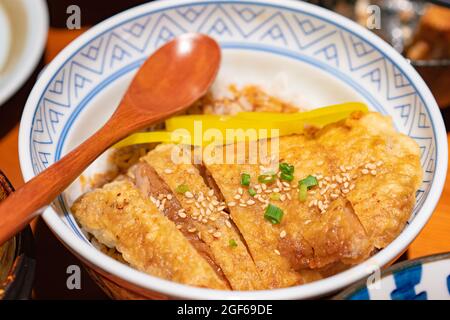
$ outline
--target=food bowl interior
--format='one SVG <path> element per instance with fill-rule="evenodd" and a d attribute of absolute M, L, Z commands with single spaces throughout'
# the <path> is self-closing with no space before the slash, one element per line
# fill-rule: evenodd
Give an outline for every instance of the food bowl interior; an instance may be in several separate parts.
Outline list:
<path fill-rule="evenodd" d="M 89 31 L 63 51 L 46 70 L 35 87 L 27 103 L 20 129 L 20 161 L 25 178 L 29 179 L 59 159 L 98 129 L 114 111 L 137 69 L 151 52 L 176 35 L 191 31 L 209 34 L 219 42 L 223 50 L 223 60 L 218 77 L 212 89 L 215 96 L 226 95 L 228 85 L 257 84 L 269 93 L 307 109 L 349 101 L 365 101 L 371 109 L 392 117 L 396 128 L 414 139 L 420 146 L 424 180 L 417 194 L 417 202 L 408 225 L 399 237 L 389 246 L 363 264 L 335 276 L 299 287 L 254 293 L 227 293 L 204 289 L 191 288 L 182 291 L 183 286 L 149 276 L 120 264 L 99 252 L 89 244 L 70 213 L 70 204 L 85 190 L 79 180 L 74 182 L 44 215 L 46 221 L 62 241 L 80 256 L 105 270 L 140 286 L 180 297 L 209 298 L 237 297 L 270 298 L 306 298 L 333 291 L 362 277 L 373 269 L 373 265 L 384 265 L 400 254 L 419 232 L 431 214 L 441 192 L 444 178 L 435 171 L 446 172 L 447 152 L 445 129 L 435 101 L 421 79 L 400 55 L 374 35 L 346 19 L 312 5 L 287 1 L 165 1 L 140 6 L 110 19 Z M 88 176 L 108 170 L 107 153 L 91 164 L 84 175 Z"/>

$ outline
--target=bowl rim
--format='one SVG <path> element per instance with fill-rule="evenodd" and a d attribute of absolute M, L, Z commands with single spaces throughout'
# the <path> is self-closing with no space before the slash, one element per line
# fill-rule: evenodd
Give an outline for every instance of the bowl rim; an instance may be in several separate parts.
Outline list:
<path fill-rule="evenodd" d="M 443 253 L 439 253 L 400 262 L 394 264 L 388 268 L 382 271 L 380 275 L 381 279 L 391 275 L 396 272 L 400 271 L 404 271 L 420 264 L 424 265 L 438 261 L 450 260 L 450 252 L 445 252 Z M 366 286 L 366 278 L 364 278 L 344 290 L 332 298 L 334 300 L 344 300 L 349 298 L 350 296 Z"/>
<path fill-rule="evenodd" d="M 93 265 L 136 286 L 165 294 L 172 297 L 199 299 L 292 299 L 316 297 L 336 291 L 370 274 L 375 266 L 383 266 L 390 263 L 405 250 L 418 234 L 430 217 L 440 197 L 445 181 L 445 175 L 435 174 L 429 193 L 420 210 L 410 225 L 400 233 L 398 237 L 384 249 L 364 262 L 336 275 L 312 283 L 286 288 L 256 291 L 226 291 L 193 287 L 158 278 L 134 269 L 115 260 L 90 246 L 75 235 L 58 216 L 56 212 L 50 207 L 45 210 L 43 217 L 45 221 L 63 243 Z M 431 121 L 435 127 L 436 150 L 439 150 L 435 165 L 435 172 L 447 172 L 448 153 L 447 148 L 447 136 L 443 120 L 436 102 L 430 91 L 420 76 L 406 60 L 383 40 L 361 26 L 350 20 L 333 12 L 308 3 L 285 0 L 235 0 L 218 1 L 203 0 L 167 0 L 143 4 L 113 16 L 88 30 L 65 48 L 47 67 L 35 85 L 27 101 L 21 121 L 19 133 L 19 155 L 22 172 L 26 181 L 30 180 L 34 174 L 29 158 L 29 134 L 31 127 L 33 112 L 41 94 L 51 77 L 71 54 L 77 51 L 87 42 L 98 34 L 111 28 L 118 23 L 149 11 L 159 10 L 184 5 L 204 3 L 229 3 L 264 4 L 292 10 L 302 10 L 332 21 L 340 27 L 350 29 L 376 47 L 394 62 L 402 70 L 407 74 L 427 105 Z"/>
<path fill-rule="evenodd" d="M 43 53 L 47 37 L 49 25 L 49 20 L 48 9 L 45 0 L 21 0 L 21 4 L 27 17 L 27 31 L 32 31 L 25 41 L 24 50 L 21 54 L 24 55 L 20 61 L 16 61 L 17 66 L 10 78 L 0 90 L 0 107 L 23 85 L 38 63 Z"/>

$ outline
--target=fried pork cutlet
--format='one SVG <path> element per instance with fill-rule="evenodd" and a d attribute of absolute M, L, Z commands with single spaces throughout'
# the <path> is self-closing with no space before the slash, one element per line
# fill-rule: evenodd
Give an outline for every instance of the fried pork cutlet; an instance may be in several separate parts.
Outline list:
<path fill-rule="evenodd" d="M 295 169 L 292 182 L 278 180 L 272 184 L 258 183 L 258 176 L 263 173 L 260 164 L 216 164 L 214 157 L 207 159 L 206 166 L 219 187 L 229 207 L 232 218 L 242 234 L 259 269 L 265 270 L 267 277 L 275 277 L 280 270 L 286 270 L 290 267 L 296 270 L 330 268 L 335 264 L 353 265 L 364 260 L 376 249 L 384 247 L 396 237 L 405 225 L 415 202 L 415 192 L 419 186 L 422 174 L 419 158 L 419 148 L 413 140 L 395 131 L 389 118 L 376 113 L 371 113 L 364 115 L 358 115 L 320 130 L 312 137 L 297 135 L 279 138 L 279 161 L 293 165 Z M 297 182 L 310 175 L 315 176 L 319 182 L 318 186 L 309 190 L 306 201 L 299 201 Z M 251 186 L 257 193 L 253 198 L 245 191 L 238 203 L 235 197 L 240 187 L 240 176 L 244 172 L 251 176 Z M 279 224 L 273 224 L 264 218 L 265 208 L 269 202 L 283 210 L 284 216 Z M 224 147 L 223 153 L 230 153 L 230 148 L 237 148 L 233 145 Z M 254 198 L 256 204 L 241 206 Z"/>
<path fill-rule="evenodd" d="M 394 240 L 404 227 L 415 204 L 415 193 L 422 180 L 419 148 L 412 139 L 395 131 L 389 118 L 376 113 L 361 114 L 357 113 L 343 121 L 307 133 L 282 137 L 267 143 L 268 154 L 259 151 L 256 163 L 250 162 L 224 164 L 222 160 L 240 150 L 241 144 L 227 145 L 204 157 L 202 165 L 193 165 L 191 155 L 177 163 L 173 161 L 176 147 L 170 144 L 160 145 L 151 151 L 129 170 L 128 176 L 82 196 L 72 207 L 72 211 L 80 224 L 100 242 L 121 252 L 125 261 L 138 269 L 163 278 L 187 284 L 220 289 L 249 290 L 286 287 L 320 279 L 359 263 Z M 283 215 L 276 223 L 265 218 L 269 204 L 282 209 Z M 318 182 L 299 197 L 299 182 L 311 175 Z M 294 166 L 293 179 L 283 179 L 279 170 L 279 162 Z M 240 178 L 243 173 L 250 175 L 250 186 L 243 186 Z M 249 160 L 248 152 L 251 146 L 243 144 L 244 154 L 239 158 Z M 260 178 L 268 175 L 273 179 L 263 182 Z M 272 150 L 277 144 L 279 150 Z"/>
<path fill-rule="evenodd" d="M 182 230 L 187 230 L 188 233 L 195 233 L 208 246 L 208 254 L 220 268 L 234 290 L 253 290 L 267 288 L 256 267 L 238 231 L 230 220 L 227 212 L 223 211 L 226 207 L 224 203 L 220 202 L 214 190 L 209 188 L 195 166 L 188 161 L 186 163 L 176 164 L 171 161 L 173 145 L 160 145 L 148 153 L 143 159 L 147 165 L 151 165 L 157 173 L 165 182 L 173 194 L 184 209 L 181 214 L 183 222 L 179 224 Z M 179 186 L 185 186 L 186 190 L 180 193 Z"/>
<path fill-rule="evenodd" d="M 174 223 L 161 214 L 155 206 L 149 200 L 144 198 L 139 190 L 135 188 L 131 182 L 123 180 L 110 183 L 101 188 L 84 195 L 73 204 L 72 211 L 76 218 L 86 231 L 95 236 L 98 241 L 109 247 L 115 247 L 122 255 L 125 261 L 135 268 L 155 276 L 189 285 L 219 289 L 227 289 L 227 285 L 181 233 L 177 229 Z"/>

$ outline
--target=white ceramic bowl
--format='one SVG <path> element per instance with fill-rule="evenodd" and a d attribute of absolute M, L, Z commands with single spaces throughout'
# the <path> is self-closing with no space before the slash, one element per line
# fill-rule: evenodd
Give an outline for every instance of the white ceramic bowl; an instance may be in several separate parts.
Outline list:
<path fill-rule="evenodd" d="M 346 286 L 367 275 L 377 266 L 385 266 L 402 253 L 418 234 L 432 214 L 443 187 L 447 165 L 447 142 L 445 128 L 437 105 L 425 84 L 412 67 L 388 45 L 367 30 L 336 14 L 306 3 L 279 0 L 215 1 L 169 0 L 140 6 L 108 19 L 85 33 L 59 54 L 40 77 L 27 102 L 20 129 L 20 162 L 26 181 L 57 160 L 99 128 L 113 111 L 137 68 L 151 52 L 173 36 L 188 31 L 195 31 L 209 34 L 219 41 L 223 49 L 223 64 L 215 85 L 216 92 L 220 92 L 227 83 L 257 83 L 272 93 L 307 107 L 321 106 L 351 100 L 365 101 L 372 108 L 392 117 L 397 128 L 415 139 L 421 148 L 424 179 L 417 196 L 417 204 L 406 228 L 390 245 L 365 262 L 337 275 L 305 285 L 282 289 L 251 292 L 228 292 L 190 287 L 150 276 L 124 265 L 101 253 L 88 243 L 68 210 L 70 203 L 82 192 L 79 183 L 75 182 L 44 214 L 45 221 L 66 246 L 96 271 L 119 286 L 147 296 L 193 298 L 244 298 L 260 299 L 311 298 L 330 293 Z M 88 174 L 105 169 L 105 161 L 101 158 L 88 169 Z"/>
<path fill-rule="evenodd" d="M 0 61 L 0 106 L 18 90 L 22 86 L 33 71 L 42 55 L 47 37 L 48 27 L 48 13 L 46 4 L 44 0 L 3 0 L 1 6 L 2 14 L 0 14 L 0 26 L 2 29 L 0 32 Z"/>

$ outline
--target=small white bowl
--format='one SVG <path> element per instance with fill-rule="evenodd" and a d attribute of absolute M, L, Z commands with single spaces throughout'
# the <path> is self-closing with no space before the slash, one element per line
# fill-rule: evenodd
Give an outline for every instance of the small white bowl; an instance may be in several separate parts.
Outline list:
<path fill-rule="evenodd" d="M 82 191 L 79 183 L 75 182 L 43 215 L 48 225 L 67 247 L 92 268 L 104 286 L 116 297 L 125 297 L 124 290 L 147 297 L 169 297 L 203 299 L 287 299 L 310 298 L 332 293 L 370 274 L 374 268 L 387 265 L 403 252 L 418 234 L 432 214 L 443 188 L 447 166 L 447 136 L 440 112 L 431 93 L 415 70 L 391 47 L 366 29 L 337 14 L 306 3 L 281 0 L 235 0 L 213 1 L 171 0 L 146 4 L 124 12 L 97 25 L 81 36 L 60 53 L 43 73 L 29 96 L 21 123 L 19 141 L 20 162 L 24 177 L 28 180 L 56 161 L 98 129 L 113 112 L 135 71 L 151 52 L 175 35 L 190 31 L 206 33 L 218 40 L 223 49 L 223 62 L 215 87 L 216 92 L 221 92 L 227 83 L 258 83 L 272 94 L 278 94 L 304 107 L 319 106 L 353 100 L 364 101 L 372 108 L 392 117 L 397 129 L 415 139 L 421 148 L 424 179 L 417 196 L 417 202 L 408 225 L 390 245 L 363 263 L 329 278 L 304 285 L 281 289 L 249 292 L 219 291 L 192 287 L 157 278 L 135 270 L 103 254 L 87 242 L 68 209 L 71 203 Z M 87 174 L 106 170 L 105 157 L 101 157 L 87 170 Z"/>
<path fill-rule="evenodd" d="M 9 36 L 9 40 L 1 38 L 0 69 L 0 107 L 8 99 L 22 86 L 33 71 L 42 55 L 47 37 L 48 29 L 48 13 L 46 4 L 44 0 L 2 0 L 2 12 L 5 16 L 0 15 L 0 20 L 8 20 L 3 22 L 9 27 L 9 32 L 5 33 L 7 30 L 0 30 L 0 38 L 4 36 Z"/>

